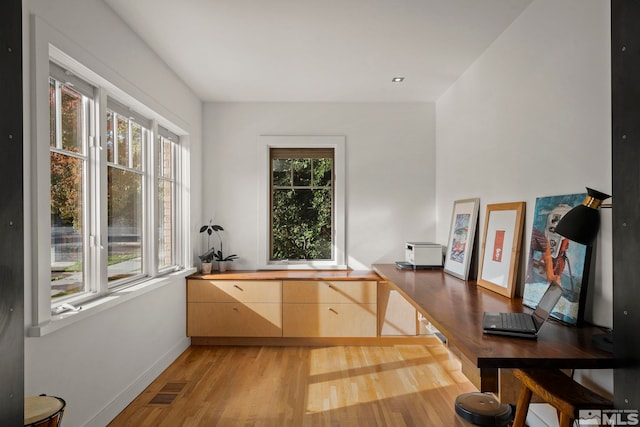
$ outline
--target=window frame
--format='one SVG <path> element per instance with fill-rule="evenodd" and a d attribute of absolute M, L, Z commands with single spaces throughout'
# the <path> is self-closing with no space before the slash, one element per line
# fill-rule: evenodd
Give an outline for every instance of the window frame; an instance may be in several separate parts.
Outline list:
<path fill-rule="evenodd" d="M 188 187 L 189 141 L 188 132 L 135 98 L 133 94 L 141 95 L 124 80 L 116 79 L 123 89 L 86 67 L 52 44 L 52 40 L 61 40 L 52 29 L 36 18 L 34 44 L 32 90 L 34 94 L 32 138 L 34 142 L 30 148 L 30 173 L 26 183 L 32 190 L 32 213 L 29 237 L 31 244 L 31 274 L 32 308 L 28 316 L 31 320 L 27 332 L 28 336 L 42 336 L 85 317 L 86 310 L 105 309 L 170 281 L 176 275 L 183 277 L 193 271 L 191 257 L 188 206 Z M 88 233 L 90 263 L 96 267 L 86 274 L 85 293 L 58 299 L 53 303 L 51 296 L 50 144 L 49 79 L 51 75 L 51 62 L 72 73 L 68 78 L 76 78 L 92 87 L 94 97 L 90 113 L 95 115 L 90 132 L 88 152 L 90 168 L 94 168 L 93 175 L 88 180 L 88 191 L 102 196 L 87 201 L 92 204 L 91 224 Z M 150 139 L 146 159 L 144 185 L 154 191 L 148 191 L 142 202 L 148 206 L 142 220 L 147 223 L 148 236 L 144 244 L 148 245 L 146 257 L 148 264 L 142 267 L 147 274 L 137 280 L 110 287 L 107 280 L 107 213 L 106 114 L 108 97 L 112 97 L 151 118 Z M 174 202 L 175 254 L 174 265 L 158 270 L 155 241 L 156 232 L 154 218 L 158 211 L 154 198 L 156 183 L 154 145 L 159 125 L 180 138 L 175 150 L 175 170 L 176 196 Z M 63 303 L 82 307 L 82 311 L 59 314 L 55 308 Z M 98 65 L 91 57 L 75 52 L 88 63 Z M 94 200 L 103 200 L 96 205 Z"/>
<path fill-rule="evenodd" d="M 49 157 L 54 153 L 81 160 L 83 165 L 82 182 L 82 201 L 85 206 L 90 202 L 94 179 L 92 136 L 95 131 L 95 88 L 72 75 L 65 81 L 61 81 L 60 67 L 51 62 L 50 66 L 49 81 L 54 83 L 56 113 L 55 118 L 55 146 L 49 145 Z M 82 150 L 77 153 L 65 149 L 62 145 L 62 115 L 58 108 L 62 106 L 60 97 L 63 87 L 67 87 L 83 96 L 82 117 L 83 121 Z M 90 286 L 92 272 L 91 268 L 92 246 L 89 239 L 92 234 L 93 219 L 88 209 L 82 209 L 82 228 L 81 239 L 83 247 L 82 261 L 83 265 L 82 278 L 82 290 L 67 296 L 63 296 L 56 299 L 56 304 L 61 304 L 75 298 L 82 298 L 96 291 Z M 49 166 L 49 195 L 51 195 L 51 170 Z"/>
<path fill-rule="evenodd" d="M 180 142 L 180 137 L 159 124 L 157 127 L 157 133 L 153 135 L 154 139 L 153 144 L 154 155 L 157 156 L 158 163 L 154 162 L 154 171 L 156 178 L 154 181 L 154 187 L 159 193 L 159 186 L 160 182 L 171 183 L 171 188 L 172 202 L 171 209 L 173 218 L 172 222 L 174 226 L 171 231 L 171 247 L 173 264 L 167 266 L 161 265 L 160 258 L 160 238 L 159 234 L 160 212 L 162 208 L 160 205 L 160 197 L 156 198 L 158 203 L 155 218 L 156 227 L 154 229 L 155 236 L 153 240 L 157 244 L 153 252 L 153 256 L 157 264 L 158 273 L 162 274 L 172 270 L 178 258 L 179 250 L 178 227 L 176 223 L 179 216 L 179 210 L 177 204 L 179 198 L 178 189 L 179 179 L 178 181 Z M 161 171 L 163 167 L 159 164 L 164 160 L 163 151 L 164 153 L 163 143 L 164 139 L 170 142 L 172 175 L 167 177 Z M 155 165 L 159 165 L 158 169 Z"/>
<path fill-rule="evenodd" d="M 347 269 L 345 215 L 346 168 L 345 155 L 345 136 L 262 135 L 259 139 L 260 166 L 259 183 L 260 188 L 258 213 L 259 217 L 258 244 L 258 266 L 262 269 L 283 269 L 287 270 L 302 269 Z M 335 258 L 331 260 L 292 260 L 274 261 L 270 260 L 271 246 L 271 158 L 270 153 L 272 148 L 303 149 L 315 148 L 334 149 L 334 166 L 333 189 L 334 193 L 333 234 L 334 238 L 332 252 Z"/>
<path fill-rule="evenodd" d="M 108 173 L 110 168 L 135 174 L 141 176 L 141 226 L 140 251 L 142 259 L 139 273 L 129 277 L 109 281 L 109 268 L 108 263 L 109 249 L 105 251 L 103 260 L 106 264 L 107 288 L 111 290 L 122 288 L 154 276 L 157 269 L 153 262 L 153 245 L 155 241 L 155 233 L 150 229 L 155 223 L 153 214 L 154 208 L 153 200 L 155 186 L 153 185 L 156 156 L 154 154 L 153 146 L 155 135 L 153 122 L 129 107 L 112 99 L 111 96 L 107 95 L 107 108 L 104 116 L 105 130 L 102 146 L 105 154 L 104 164 L 99 165 L 106 169 L 107 183 L 106 192 L 101 195 L 100 199 L 107 209 L 108 207 L 107 199 L 108 189 Z M 141 132 L 141 155 L 139 170 L 133 164 L 133 156 L 129 157 L 125 165 L 120 163 L 116 131 L 119 117 L 123 117 L 127 122 L 127 144 L 130 152 L 132 144 L 132 128 L 134 124 L 140 126 Z M 109 160 L 106 144 L 108 129 L 106 129 L 106 116 L 110 111 L 115 119 L 113 132 L 114 144 L 113 159 Z M 102 230 L 103 242 L 109 238 L 108 221 L 108 212 L 104 215 L 105 221 Z"/>

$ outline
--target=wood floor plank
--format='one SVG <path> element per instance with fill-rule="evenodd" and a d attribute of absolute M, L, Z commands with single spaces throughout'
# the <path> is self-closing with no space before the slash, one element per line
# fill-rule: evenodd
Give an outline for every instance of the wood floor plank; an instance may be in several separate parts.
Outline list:
<path fill-rule="evenodd" d="M 297 347 L 191 346 L 109 425 L 113 427 L 130 426 L 196 426 L 310 427 L 391 426 L 395 427 L 430 426 L 453 426 L 457 424 L 454 408 L 456 395 L 477 390 L 460 372 L 460 364 L 439 341 L 435 340 L 430 345 Z M 171 403 L 151 403 L 158 394 L 163 394 L 159 400 Z"/>

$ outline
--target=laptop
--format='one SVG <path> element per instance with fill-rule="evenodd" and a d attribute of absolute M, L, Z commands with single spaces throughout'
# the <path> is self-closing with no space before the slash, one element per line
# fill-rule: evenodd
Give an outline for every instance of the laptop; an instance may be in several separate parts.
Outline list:
<path fill-rule="evenodd" d="M 483 333 L 492 334 L 535 339 L 544 323 L 548 318 L 551 312 L 562 295 L 562 287 L 555 282 L 551 282 L 533 313 L 507 313 L 485 312 L 483 319 Z"/>

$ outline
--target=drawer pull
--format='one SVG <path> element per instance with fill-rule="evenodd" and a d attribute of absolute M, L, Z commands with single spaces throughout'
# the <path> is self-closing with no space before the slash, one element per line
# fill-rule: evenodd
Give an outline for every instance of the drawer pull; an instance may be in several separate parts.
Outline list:
<path fill-rule="evenodd" d="M 239 289 L 240 291 L 244 291 L 243 290 L 239 285 L 235 284 L 234 283 L 233 287 Z"/>
<path fill-rule="evenodd" d="M 329 306 L 328 310 L 336 314 L 338 314 L 338 313 L 334 308 L 330 307 Z"/>
<path fill-rule="evenodd" d="M 232 310 L 236 312 L 238 312 L 238 308 L 237 307 L 233 307 Z"/>

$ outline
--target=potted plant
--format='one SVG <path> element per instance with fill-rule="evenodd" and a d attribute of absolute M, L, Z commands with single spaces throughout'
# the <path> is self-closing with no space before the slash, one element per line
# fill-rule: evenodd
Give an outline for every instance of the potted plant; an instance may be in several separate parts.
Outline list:
<path fill-rule="evenodd" d="M 202 258 L 206 256 L 210 264 L 214 258 L 218 263 L 220 272 L 226 271 L 226 263 L 239 258 L 236 254 L 224 255 L 223 248 L 223 242 L 221 234 L 219 232 L 225 229 L 221 226 L 216 224 L 212 224 L 212 220 L 210 220 L 209 224 L 203 225 L 200 229 L 200 233 L 206 232 L 208 235 L 207 246 L 210 248 L 202 255 L 199 258 L 205 262 Z M 209 246 L 209 240 L 213 233 L 215 233 L 220 243 L 220 249 L 216 250 L 214 246 Z"/>
<path fill-rule="evenodd" d="M 215 248 L 210 246 L 210 240 L 212 232 L 209 230 L 207 240 L 207 248 L 206 252 L 198 256 L 201 262 L 201 274 L 211 274 L 213 260 L 214 258 Z M 200 233 L 207 231 L 209 226 L 204 226 L 200 228 Z"/>

